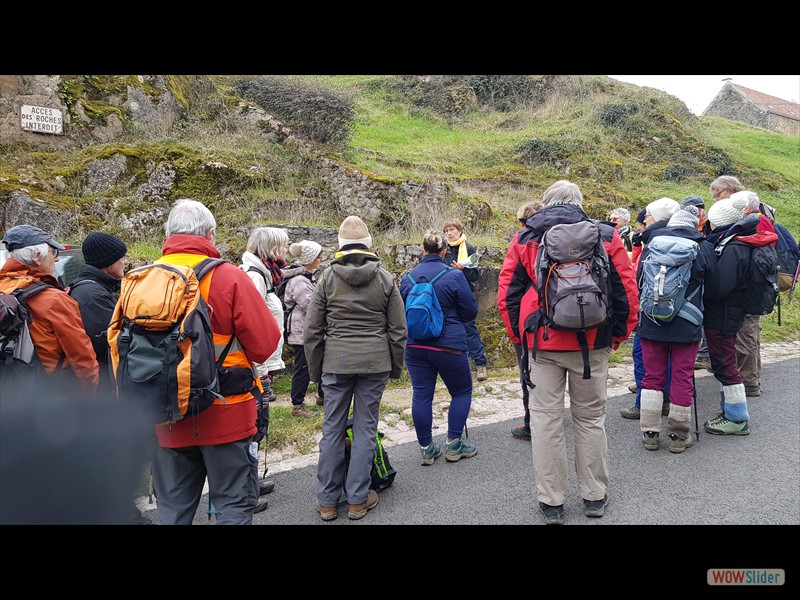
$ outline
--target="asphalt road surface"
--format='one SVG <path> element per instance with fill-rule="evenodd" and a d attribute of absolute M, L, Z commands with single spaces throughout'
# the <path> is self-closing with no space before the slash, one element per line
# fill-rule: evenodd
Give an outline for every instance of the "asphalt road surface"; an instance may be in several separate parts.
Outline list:
<path fill-rule="evenodd" d="M 670 454 L 663 440 L 659 451 L 646 451 L 642 445 L 639 421 L 623 419 L 618 411 L 632 402 L 633 394 L 609 398 L 606 424 L 609 449 L 609 503 L 604 518 L 586 518 L 574 473 L 571 469 L 565 509 L 565 524 L 598 527 L 613 525 L 800 525 L 800 356 L 789 360 L 763 365 L 762 397 L 749 398 L 750 436 L 714 436 L 702 431 L 702 423 L 719 413 L 719 385 L 713 377 L 697 378 L 697 402 L 701 433 L 695 445 L 681 454 Z M 390 459 L 398 473 L 392 486 L 379 494 L 379 504 L 359 521 L 348 520 L 346 508 L 340 508 L 338 520 L 323 522 L 315 510 L 316 465 L 270 475 L 277 487 L 268 497 L 269 509 L 253 517 L 256 525 L 314 525 L 324 527 L 389 525 L 541 525 L 536 496 L 530 443 L 513 439 L 509 432 L 515 420 L 469 428 L 469 440 L 478 446 L 477 456 L 450 464 L 441 457 L 432 466 L 420 466 L 418 445 L 412 442 L 388 447 Z M 214 523 L 208 516 L 208 499 L 202 498 L 194 523 Z M 567 411 L 566 427 L 570 466 L 573 446 L 571 419 Z M 157 520 L 154 510 L 147 514 Z"/>

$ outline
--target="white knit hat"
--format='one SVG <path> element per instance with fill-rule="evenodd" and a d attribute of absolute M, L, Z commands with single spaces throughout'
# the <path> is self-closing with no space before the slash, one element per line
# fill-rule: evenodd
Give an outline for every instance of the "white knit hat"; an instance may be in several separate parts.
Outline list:
<path fill-rule="evenodd" d="M 297 258 L 298 263 L 304 266 L 311 263 L 320 255 L 322 248 L 320 244 L 314 241 L 308 240 L 303 240 L 291 245 L 295 248 L 290 248 L 290 253 Z M 300 250 L 299 255 L 296 253 Z"/>
<path fill-rule="evenodd" d="M 669 227 L 682 226 L 688 226 L 692 228 L 697 228 L 699 221 L 698 216 L 698 211 L 696 207 L 692 205 L 687 205 L 678 210 L 670 219 L 667 226 Z"/>
<path fill-rule="evenodd" d="M 372 246 L 372 238 L 368 231 L 367 226 L 359 216 L 348 216 L 340 225 L 338 236 L 339 246 L 340 247 L 350 244 L 362 244 L 369 248 Z"/>
<path fill-rule="evenodd" d="M 715 202 L 708 211 L 708 220 L 716 227 L 730 225 L 743 218 L 744 212 L 744 207 L 741 202 L 737 203 L 730 198 L 726 198 Z"/>
<path fill-rule="evenodd" d="M 667 220 L 680 209 L 679 203 L 671 198 L 663 197 L 647 205 L 646 212 L 650 214 L 656 223 L 657 221 Z"/>

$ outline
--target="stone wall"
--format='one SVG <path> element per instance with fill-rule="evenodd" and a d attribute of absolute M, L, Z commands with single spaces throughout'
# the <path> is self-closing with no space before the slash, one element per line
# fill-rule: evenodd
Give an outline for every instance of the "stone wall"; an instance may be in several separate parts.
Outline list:
<path fill-rule="evenodd" d="M 706 109 L 703 114 L 720 117 L 743 122 L 757 127 L 768 128 L 767 113 L 761 110 L 757 105 L 747 98 L 740 92 L 730 85 L 726 85 L 723 89 Z"/>
<path fill-rule="evenodd" d="M 800 135 L 800 121 L 767 112 L 763 110 L 732 85 L 726 84 L 721 91 L 703 113 L 704 116 L 715 116 L 742 122 L 779 133 L 791 135 Z"/>
<path fill-rule="evenodd" d="M 768 129 L 779 133 L 796 136 L 800 136 L 800 121 L 781 116 L 782 115 L 768 114 Z"/>

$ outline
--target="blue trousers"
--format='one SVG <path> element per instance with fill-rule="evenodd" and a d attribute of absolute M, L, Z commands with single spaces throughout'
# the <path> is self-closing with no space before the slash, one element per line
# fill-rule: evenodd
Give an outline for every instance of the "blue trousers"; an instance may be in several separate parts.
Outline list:
<path fill-rule="evenodd" d="M 476 366 L 486 366 L 487 364 L 484 347 L 474 319 L 464 323 L 466 331 L 469 358 L 471 358 Z"/>
<path fill-rule="evenodd" d="M 636 335 L 633 343 L 632 356 L 634 364 L 634 374 L 637 390 L 635 404 L 636 407 L 640 407 L 640 401 L 642 386 L 642 381 L 645 375 L 645 369 L 642 354 L 641 342 L 640 337 Z M 666 371 L 666 382 L 663 390 L 665 399 L 669 399 L 670 388 L 671 370 L 669 361 L 668 360 Z"/>
<path fill-rule="evenodd" d="M 440 351 L 409 347 L 405 352 L 405 364 L 408 369 L 412 384 L 412 417 L 418 441 L 421 446 L 428 446 L 432 440 L 432 406 L 437 376 L 441 377 L 451 396 L 451 401 L 448 413 L 448 438 L 461 438 L 471 405 L 472 381 L 468 356 L 464 352 L 458 355 Z"/>

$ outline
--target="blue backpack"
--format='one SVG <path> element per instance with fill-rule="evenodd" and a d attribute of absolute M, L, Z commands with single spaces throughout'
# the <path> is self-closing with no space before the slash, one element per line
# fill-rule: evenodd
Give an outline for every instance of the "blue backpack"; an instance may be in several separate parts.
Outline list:
<path fill-rule="evenodd" d="M 697 286 L 690 295 L 686 296 L 691 278 L 692 264 L 698 253 L 699 246 L 694 240 L 668 235 L 653 237 L 648 244 L 642 263 L 640 286 L 640 311 L 645 317 L 658 324 L 670 323 L 675 317 L 681 317 L 696 325 L 701 325 L 703 321 L 703 314 L 691 301 L 698 293 L 702 293 L 702 286 Z"/>
<path fill-rule="evenodd" d="M 448 267 L 437 275 L 429 282 L 420 280 L 419 282 L 415 281 L 409 273 L 408 278 L 413 285 L 407 297 L 405 310 L 408 332 L 408 336 L 417 340 L 436 338 L 440 336 L 443 328 L 444 320 L 444 315 L 433 285 L 440 277 L 452 269 L 452 267 Z"/>

